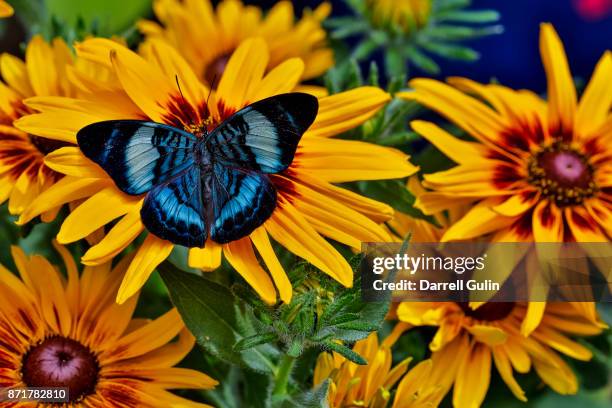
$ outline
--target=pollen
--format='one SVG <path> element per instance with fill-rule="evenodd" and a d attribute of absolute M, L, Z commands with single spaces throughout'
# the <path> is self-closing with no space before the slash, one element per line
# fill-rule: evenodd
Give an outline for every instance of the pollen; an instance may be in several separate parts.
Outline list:
<path fill-rule="evenodd" d="M 593 177 L 594 169 L 590 163 L 588 157 L 566 142 L 556 142 L 542 147 L 528 160 L 528 181 L 539 189 L 542 194 L 552 200 L 561 207 L 581 204 L 585 199 L 595 195 L 598 189 Z"/>

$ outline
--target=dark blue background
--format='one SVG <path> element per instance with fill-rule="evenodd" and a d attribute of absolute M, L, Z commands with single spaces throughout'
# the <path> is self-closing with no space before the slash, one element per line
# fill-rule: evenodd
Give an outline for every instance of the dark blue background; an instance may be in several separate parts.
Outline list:
<path fill-rule="evenodd" d="M 466 42 L 481 54 L 481 59 L 475 63 L 451 62 L 436 58 L 442 68 L 441 77 L 456 75 L 465 76 L 485 83 L 495 77 L 500 83 L 515 88 L 528 88 L 538 92 L 545 91 L 546 84 L 539 54 L 539 24 L 544 21 L 553 23 L 565 45 L 574 76 L 588 79 L 597 61 L 606 49 L 612 49 L 612 15 L 596 21 L 586 19 L 577 12 L 571 0 L 474 0 L 472 9 L 490 8 L 501 12 L 501 23 L 506 31 L 502 34 Z M 345 15 L 350 12 L 342 1 L 332 1 L 334 16 Z M 316 6 L 320 1 L 293 2 L 297 6 Z M 250 1 L 268 7 L 276 1 Z"/>

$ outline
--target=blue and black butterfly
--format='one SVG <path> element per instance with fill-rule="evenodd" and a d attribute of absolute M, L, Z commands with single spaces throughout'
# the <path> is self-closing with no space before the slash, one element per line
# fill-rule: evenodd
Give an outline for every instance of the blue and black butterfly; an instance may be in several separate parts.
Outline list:
<path fill-rule="evenodd" d="M 146 194 L 141 212 L 142 221 L 148 231 L 161 238 L 186 247 L 203 247 L 208 238 L 218 243 L 226 243 L 247 236 L 270 217 L 276 205 L 276 190 L 268 175 L 282 172 L 287 169 L 293 160 L 300 138 L 313 122 L 319 109 L 316 97 L 303 93 L 287 93 L 260 100 L 235 113 L 209 133 L 195 134 L 164 124 L 135 120 L 114 120 L 95 123 L 82 128 L 77 135 L 78 144 L 83 153 L 106 171 L 120 190 L 130 195 Z"/>

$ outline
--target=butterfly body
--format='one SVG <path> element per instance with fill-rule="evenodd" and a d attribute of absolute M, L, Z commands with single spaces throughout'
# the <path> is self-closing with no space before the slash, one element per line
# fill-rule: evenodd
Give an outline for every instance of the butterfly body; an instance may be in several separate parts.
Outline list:
<path fill-rule="evenodd" d="M 86 126 L 77 133 L 77 141 L 84 154 L 103 168 L 123 192 L 132 195 L 146 194 L 141 211 L 141 219 L 148 231 L 161 238 L 186 247 L 203 247 L 209 238 L 218 243 L 226 243 L 247 236 L 270 217 L 276 205 L 277 192 L 269 176 L 286 170 L 293 160 L 301 136 L 313 122 L 318 109 L 317 98 L 306 94 L 291 93 L 276 96 L 256 102 L 237 112 L 209 133 L 195 134 L 160 123 L 133 120 L 105 121 Z"/>

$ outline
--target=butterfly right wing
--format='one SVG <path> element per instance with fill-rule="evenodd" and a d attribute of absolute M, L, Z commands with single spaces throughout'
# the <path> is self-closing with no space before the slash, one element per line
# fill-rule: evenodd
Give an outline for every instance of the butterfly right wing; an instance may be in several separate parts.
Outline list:
<path fill-rule="evenodd" d="M 195 165 L 193 152 L 198 140 L 194 135 L 171 126 L 157 123 L 134 120 L 114 120 L 94 123 L 84 127 L 77 134 L 77 141 L 82 152 L 90 159 L 102 167 L 113 180 L 120 190 L 130 195 L 139 195 L 149 191 L 156 186 L 171 180 L 191 167 Z"/>
<path fill-rule="evenodd" d="M 141 212 L 141 219 L 147 230 L 158 237 L 186 247 L 204 247 L 208 234 L 208 229 L 206 219 L 206 212 L 203 204 L 201 172 L 196 165 L 187 170 L 170 180 L 153 188 L 146 196 Z"/>

